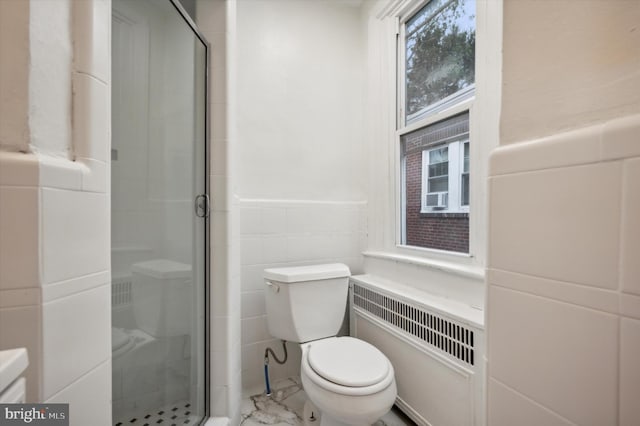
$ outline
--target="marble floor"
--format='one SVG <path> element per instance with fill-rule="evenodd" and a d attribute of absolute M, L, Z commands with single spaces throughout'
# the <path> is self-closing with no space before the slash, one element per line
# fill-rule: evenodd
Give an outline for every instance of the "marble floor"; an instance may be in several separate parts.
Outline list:
<path fill-rule="evenodd" d="M 267 397 L 261 388 L 250 389 L 244 393 L 241 409 L 241 426 L 249 426 L 268 425 L 285 426 L 289 425 L 300 426 L 304 425 L 303 418 L 303 407 L 307 398 L 298 377 L 294 377 L 274 382 L 272 386 L 272 395 Z M 391 411 L 372 426 L 414 426 L 415 424 L 402 413 L 394 407 Z"/>

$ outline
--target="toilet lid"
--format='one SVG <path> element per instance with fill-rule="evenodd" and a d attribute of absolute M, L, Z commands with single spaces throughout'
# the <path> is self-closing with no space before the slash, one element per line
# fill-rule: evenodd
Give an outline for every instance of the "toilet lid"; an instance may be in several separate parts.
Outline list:
<path fill-rule="evenodd" d="M 323 378 L 339 385 L 350 387 L 362 387 L 374 385 L 382 381 L 389 374 L 389 362 L 385 355 L 376 348 L 368 343 L 352 337 L 339 337 L 318 341 L 310 345 L 308 353 L 308 362 L 312 369 Z"/>

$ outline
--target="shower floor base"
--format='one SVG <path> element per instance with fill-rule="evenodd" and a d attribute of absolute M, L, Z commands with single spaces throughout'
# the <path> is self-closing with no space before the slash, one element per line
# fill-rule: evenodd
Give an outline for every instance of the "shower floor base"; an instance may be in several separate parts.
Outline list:
<path fill-rule="evenodd" d="M 145 410 L 149 412 L 142 412 L 138 411 L 124 414 L 119 416 L 121 418 L 114 418 L 114 426 L 128 426 L 132 425 L 139 426 L 154 426 L 158 425 L 167 426 L 173 426 L 194 425 L 198 424 L 199 417 L 194 414 L 191 405 L 188 401 L 181 401 L 175 403 L 166 405 L 156 410 Z"/>

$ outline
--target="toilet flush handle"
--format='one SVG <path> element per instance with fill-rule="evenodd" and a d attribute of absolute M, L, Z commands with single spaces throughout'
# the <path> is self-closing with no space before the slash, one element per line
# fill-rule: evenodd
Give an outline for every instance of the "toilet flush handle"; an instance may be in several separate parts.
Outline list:
<path fill-rule="evenodd" d="M 278 293 L 280 289 L 278 285 L 269 281 L 265 281 L 266 285 L 272 289 L 275 293 Z"/>

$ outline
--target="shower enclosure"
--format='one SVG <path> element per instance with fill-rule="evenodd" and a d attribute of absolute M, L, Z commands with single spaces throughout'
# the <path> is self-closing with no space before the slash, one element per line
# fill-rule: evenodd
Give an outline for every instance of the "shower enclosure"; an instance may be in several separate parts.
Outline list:
<path fill-rule="evenodd" d="M 113 424 L 200 424 L 207 414 L 206 338 L 208 258 L 207 249 L 208 222 L 207 169 L 207 133 L 206 110 L 208 45 L 177 0 L 113 0 L 112 19 L 112 148 L 111 153 L 112 281 L 112 322 Z"/>

